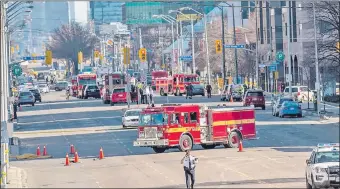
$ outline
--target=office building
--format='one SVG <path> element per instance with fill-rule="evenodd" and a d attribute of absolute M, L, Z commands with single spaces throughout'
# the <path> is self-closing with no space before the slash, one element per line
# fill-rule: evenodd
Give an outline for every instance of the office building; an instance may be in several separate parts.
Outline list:
<path fill-rule="evenodd" d="M 90 4 L 90 19 L 94 22 L 95 26 L 96 33 L 98 32 L 99 26 L 100 25 L 106 24 L 110 24 L 112 22 L 122 22 L 122 5 L 125 3 L 117 2 L 107 2 L 95 1 L 91 1 Z"/>

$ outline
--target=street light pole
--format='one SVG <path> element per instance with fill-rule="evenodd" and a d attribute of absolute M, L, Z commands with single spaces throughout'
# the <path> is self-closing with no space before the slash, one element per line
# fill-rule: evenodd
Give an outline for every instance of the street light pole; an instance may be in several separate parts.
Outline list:
<path fill-rule="evenodd" d="M 236 80 L 236 84 L 238 84 L 238 61 L 237 48 L 234 49 L 235 55 L 235 72 Z M 234 40 L 233 41 L 235 46 L 236 44 L 236 36 L 235 19 L 234 6 L 232 3 L 232 7 L 233 23 L 233 36 Z"/>
<path fill-rule="evenodd" d="M 191 71 L 193 75 L 195 72 L 195 65 L 196 67 L 195 62 L 195 51 L 194 47 L 195 49 L 194 38 L 194 25 L 192 17 L 191 20 L 191 28 L 192 36 L 191 34 L 192 38 L 192 41 L 191 39 L 192 43 L 192 61 L 193 65 L 192 63 L 192 67 Z"/>
<path fill-rule="evenodd" d="M 313 11 L 314 29 L 314 34 L 315 52 L 315 56 L 316 78 L 316 82 L 317 100 L 317 113 L 319 117 L 320 115 L 320 102 L 321 98 L 320 93 L 320 85 L 319 70 L 318 53 L 317 37 L 316 22 L 315 7 L 315 3 L 313 2 Z M 290 93 L 291 91 L 291 86 L 290 88 Z"/>
<path fill-rule="evenodd" d="M 222 59 L 223 72 L 222 74 L 224 86 L 226 83 L 226 72 L 225 57 L 225 34 L 224 27 L 225 29 L 224 24 L 224 7 L 219 8 L 221 9 L 221 13 L 222 19 L 221 18 L 222 24 Z"/>

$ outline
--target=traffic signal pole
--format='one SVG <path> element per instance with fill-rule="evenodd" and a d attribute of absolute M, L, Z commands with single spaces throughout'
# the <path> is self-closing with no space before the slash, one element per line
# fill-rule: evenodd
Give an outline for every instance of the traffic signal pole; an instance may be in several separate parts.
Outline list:
<path fill-rule="evenodd" d="M 115 43 L 113 38 L 112 42 L 113 40 L 112 45 L 112 58 L 113 56 L 112 61 L 112 73 L 116 72 L 115 71 Z"/>
<path fill-rule="evenodd" d="M 224 23 L 224 10 L 223 12 L 224 7 L 219 8 L 221 9 L 221 13 L 222 19 L 221 17 L 222 25 L 222 58 L 223 72 L 222 74 L 224 86 L 226 83 L 226 72 L 225 57 L 225 49 L 224 44 L 225 46 L 225 38 Z"/>

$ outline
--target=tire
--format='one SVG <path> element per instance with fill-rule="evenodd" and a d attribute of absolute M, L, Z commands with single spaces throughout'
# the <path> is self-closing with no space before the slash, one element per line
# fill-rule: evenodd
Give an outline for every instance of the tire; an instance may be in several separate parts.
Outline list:
<path fill-rule="evenodd" d="M 123 123 L 122 128 L 125 129 L 126 129 L 126 127 Z"/>
<path fill-rule="evenodd" d="M 39 101 L 40 102 L 42 102 L 41 98 Z"/>
<path fill-rule="evenodd" d="M 278 117 L 279 115 L 279 113 L 276 113 L 275 116 Z"/>
<path fill-rule="evenodd" d="M 262 106 L 262 110 L 265 110 L 265 106 Z"/>
<path fill-rule="evenodd" d="M 202 148 L 207 149 L 212 149 L 216 147 L 216 145 L 215 144 L 211 145 L 203 144 L 202 145 L 201 144 Z"/>
<path fill-rule="evenodd" d="M 284 118 L 284 115 L 279 115 L 280 118 Z"/>
<path fill-rule="evenodd" d="M 179 143 L 179 150 L 183 152 L 187 150 L 191 150 L 193 146 L 193 142 L 190 136 L 186 134 L 185 134 L 181 136 Z"/>
<path fill-rule="evenodd" d="M 205 95 L 206 94 L 202 94 L 203 98 Z"/>
<path fill-rule="evenodd" d="M 160 96 L 166 96 L 164 94 L 164 90 L 162 88 L 160 91 Z"/>
<path fill-rule="evenodd" d="M 230 148 L 238 148 L 239 144 L 239 140 L 240 141 L 242 140 L 240 136 L 237 132 L 234 131 L 230 133 L 228 137 L 227 144 L 222 144 L 225 146 L 223 147 Z M 236 139 L 237 140 L 236 143 L 232 140 Z"/>
<path fill-rule="evenodd" d="M 88 96 L 83 97 L 86 99 L 88 99 Z"/>
<path fill-rule="evenodd" d="M 112 102 L 109 103 L 111 104 L 109 105 L 114 106 L 114 103 Z"/>
<path fill-rule="evenodd" d="M 306 177 L 306 188 L 308 189 L 312 189 L 312 185 L 309 184 L 307 179 L 307 175 Z"/>
<path fill-rule="evenodd" d="M 34 104 L 33 102 L 32 106 L 36 105 Z"/>
<path fill-rule="evenodd" d="M 302 114 L 298 114 L 297 117 L 300 118 L 302 117 Z"/>
<path fill-rule="evenodd" d="M 154 152 L 159 153 L 161 153 L 165 152 L 166 148 L 160 147 L 152 147 L 154 151 Z"/>

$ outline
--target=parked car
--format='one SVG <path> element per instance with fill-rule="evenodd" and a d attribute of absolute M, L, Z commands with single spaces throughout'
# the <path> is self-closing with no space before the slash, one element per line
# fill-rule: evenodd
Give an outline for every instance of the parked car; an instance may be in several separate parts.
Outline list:
<path fill-rule="evenodd" d="M 238 101 L 242 101 L 243 97 L 242 99 L 244 93 L 244 89 L 243 85 L 239 84 L 232 84 L 230 85 L 225 85 L 224 90 L 222 92 L 221 97 L 221 101 L 230 101 L 231 98 L 230 98 L 232 94 L 233 100 Z"/>
<path fill-rule="evenodd" d="M 96 85 L 87 85 L 85 89 L 84 96 L 85 99 L 88 99 L 90 97 L 97 98 L 101 98 L 100 93 L 99 87 Z"/>
<path fill-rule="evenodd" d="M 139 118 L 140 112 L 143 110 L 139 109 L 129 109 L 131 110 L 127 110 L 122 117 L 122 124 L 123 128 L 132 127 L 138 127 L 139 123 Z"/>
<path fill-rule="evenodd" d="M 200 84 L 192 84 L 193 89 L 192 94 L 193 96 L 198 95 L 206 96 L 205 95 L 205 91 L 204 86 L 203 86 Z"/>
<path fill-rule="evenodd" d="M 34 94 L 33 95 L 30 91 L 26 90 L 24 91 L 20 91 L 18 97 L 18 106 L 20 107 L 21 105 L 30 104 L 31 104 L 33 107 L 35 103 L 35 99 Z"/>
<path fill-rule="evenodd" d="M 308 96 L 309 94 L 309 101 L 312 101 L 313 97 L 313 93 L 310 89 L 308 92 L 308 87 L 306 86 L 292 86 L 292 94 L 296 101 L 300 102 L 308 100 Z M 289 94 L 289 87 L 286 87 L 284 91 L 284 96 L 288 96 Z"/>
<path fill-rule="evenodd" d="M 279 117 L 282 118 L 286 116 L 293 116 L 302 117 L 302 112 L 301 107 L 299 103 L 294 101 L 284 101 L 282 105 L 279 110 Z"/>
<path fill-rule="evenodd" d="M 263 111 L 264 109 L 265 111 L 265 103 L 264 92 L 261 90 L 257 90 L 251 89 L 246 91 L 243 101 L 243 106 L 247 106 L 254 105 L 254 107 L 261 107 Z"/>
<path fill-rule="evenodd" d="M 29 91 L 33 94 L 35 98 L 35 102 L 39 101 L 40 103 L 42 100 L 41 95 L 39 90 L 37 89 L 30 89 Z"/>
<path fill-rule="evenodd" d="M 113 90 L 113 91 L 111 95 L 111 100 L 110 105 L 113 106 L 115 105 L 113 104 L 120 103 L 127 103 L 127 92 L 126 88 L 116 88 L 114 89 Z"/>
<path fill-rule="evenodd" d="M 61 82 L 57 82 L 54 87 L 55 91 L 59 91 L 66 90 L 66 89 L 68 86 L 68 82 L 66 81 L 59 81 Z"/>
<path fill-rule="evenodd" d="M 43 80 L 45 81 L 46 80 L 45 77 L 44 73 L 38 73 L 37 79 L 38 81 Z"/>
<path fill-rule="evenodd" d="M 289 101 L 293 101 L 295 100 L 291 97 L 279 97 L 274 103 L 272 107 L 272 115 L 275 116 L 279 116 L 279 110 L 281 107 L 283 103 L 284 102 Z"/>
<path fill-rule="evenodd" d="M 46 84 L 39 84 L 38 86 L 41 93 L 49 93 L 50 91 L 50 89 L 48 85 Z"/>

